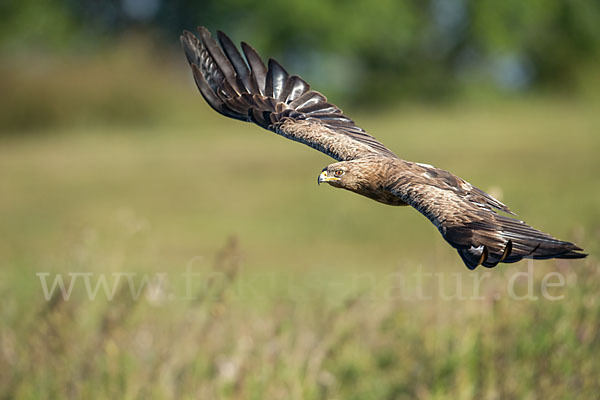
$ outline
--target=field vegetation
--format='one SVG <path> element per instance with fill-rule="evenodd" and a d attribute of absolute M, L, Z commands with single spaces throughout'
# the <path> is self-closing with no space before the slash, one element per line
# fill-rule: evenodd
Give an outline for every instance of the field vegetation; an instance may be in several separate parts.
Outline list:
<path fill-rule="evenodd" d="M 222 118 L 207 107 L 194 87 L 182 57 L 144 51 L 142 46 L 125 44 L 113 51 L 60 64 L 3 63 L 2 87 L 16 96 L 1 96 L 0 173 L 0 394 L 1 398 L 312 399 L 544 399 L 595 398 L 600 391 L 600 260 L 600 126 L 599 101 L 593 94 L 537 95 L 481 100 L 476 93 L 446 104 L 401 103 L 376 112 L 359 108 L 346 110 L 356 121 L 402 157 L 448 169 L 503 200 L 528 223 L 584 247 L 591 255 L 583 261 L 522 262 L 470 273 L 429 222 L 413 209 L 389 207 L 315 183 L 319 171 L 332 160 L 321 154 L 250 125 Z M 58 276 L 72 292 L 66 297 L 54 283 Z M 543 291 L 544 281 L 558 284 Z M 343 97 L 330 99 L 344 107 Z"/>

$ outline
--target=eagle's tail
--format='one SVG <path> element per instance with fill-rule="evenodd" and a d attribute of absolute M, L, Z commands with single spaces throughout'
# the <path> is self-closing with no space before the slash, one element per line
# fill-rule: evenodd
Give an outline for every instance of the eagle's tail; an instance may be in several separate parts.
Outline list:
<path fill-rule="evenodd" d="M 473 269 L 479 265 L 490 268 L 494 267 L 499 263 L 514 263 L 524 258 L 539 259 L 549 259 L 553 258 L 568 259 L 585 258 L 587 254 L 581 253 L 582 249 L 573 243 L 557 239 L 528 225 L 524 222 L 516 219 L 499 215 L 495 215 L 496 224 L 476 223 L 471 227 L 471 240 L 473 244 L 468 247 L 459 247 L 457 250 L 463 261 L 469 269 Z"/>

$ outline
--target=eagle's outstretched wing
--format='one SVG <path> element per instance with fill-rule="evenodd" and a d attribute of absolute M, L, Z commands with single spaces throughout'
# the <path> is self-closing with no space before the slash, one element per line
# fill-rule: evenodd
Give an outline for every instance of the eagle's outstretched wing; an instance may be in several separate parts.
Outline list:
<path fill-rule="evenodd" d="M 208 103 L 218 112 L 229 117 L 246 121 L 250 121 L 290 139 L 303 143 L 324 153 L 339 161 L 350 160 L 373 155 L 396 157 L 391 151 L 359 127 L 336 106 L 327 102 L 325 96 L 311 89 L 309 85 L 297 75 L 289 75 L 283 67 L 273 59 L 268 60 L 268 70 L 256 51 L 246 43 L 241 43 L 245 60 L 231 40 L 223 32 L 218 32 L 220 47 L 205 27 L 198 27 L 200 39 L 186 30 L 181 38 L 185 53 L 192 69 L 197 86 Z"/>
<path fill-rule="evenodd" d="M 404 174 L 390 187 L 390 191 L 424 215 L 436 226 L 446 241 L 456 249 L 467 267 L 471 270 L 480 265 L 490 268 L 496 266 L 499 262 L 510 263 L 526 258 L 540 259 L 559 258 L 584 258 L 586 254 L 577 252 L 583 250 L 571 242 L 559 240 L 546 233 L 537 230 L 518 219 L 498 214 L 496 209 L 513 214 L 509 208 L 491 196 L 458 177 L 446 171 L 429 166 L 407 163 L 408 167 L 404 170 Z"/>
<path fill-rule="evenodd" d="M 275 61 L 270 59 L 267 68 L 255 50 L 246 43 L 242 43 L 243 57 L 229 38 L 223 32 L 218 32 L 219 45 L 205 27 L 199 27 L 199 38 L 187 31 L 180 37 L 198 88 L 210 106 L 225 116 L 255 123 L 287 138 L 303 143 L 347 164 L 353 164 L 359 171 L 351 171 L 366 178 L 357 186 L 338 184 L 336 185 L 388 204 L 410 204 L 434 223 L 448 243 L 455 247 L 468 268 L 473 269 L 479 264 L 492 268 L 500 262 L 514 262 L 524 258 L 580 258 L 585 256 L 575 244 L 557 239 L 531 227 L 520 220 L 500 215 L 495 210 L 512 213 L 507 207 L 496 199 L 446 171 L 424 165 L 401 160 L 383 145 L 359 127 L 321 94 L 312 90 L 306 82 L 296 75 L 290 75 Z M 380 174 L 381 165 L 393 166 L 384 175 Z M 330 181 L 337 180 L 344 183 L 344 178 L 328 177 Z M 389 201 L 390 194 L 394 199 L 402 201 Z"/>

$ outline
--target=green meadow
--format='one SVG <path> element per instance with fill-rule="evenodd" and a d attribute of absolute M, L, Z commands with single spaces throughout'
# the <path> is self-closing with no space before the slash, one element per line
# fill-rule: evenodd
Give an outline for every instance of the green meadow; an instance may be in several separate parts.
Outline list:
<path fill-rule="evenodd" d="M 394 208 L 316 182 L 319 171 L 333 160 L 315 151 L 248 124 L 226 119 L 211 111 L 194 87 L 182 57 L 167 69 L 142 69 L 118 53 L 108 64 L 123 74 L 108 72 L 95 62 L 61 67 L 45 66 L 55 73 L 51 82 L 36 74 L 35 65 L 23 70 L 12 69 L 10 80 L 24 95 L 2 100 L 3 133 L 0 139 L 0 283 L 0 394 L 2 398 L 247 399 L 547 399 L 594 398 L 600 390 L 600 180 L 600 102 L 594 96 L 553 95 L 480 100 L 476 95 L 444 106 L 402 104 L 380 111 L 343 107 L 351 117 L 401 157 L 447 169 L 499 198 L 529 224 L 583 247 L 590 255 L 586 260 L 525 261 L 469 272 L 432 224 L 410 207 Z M 65 296 L 58 285 L 58 276 L 70 292 Z"/>

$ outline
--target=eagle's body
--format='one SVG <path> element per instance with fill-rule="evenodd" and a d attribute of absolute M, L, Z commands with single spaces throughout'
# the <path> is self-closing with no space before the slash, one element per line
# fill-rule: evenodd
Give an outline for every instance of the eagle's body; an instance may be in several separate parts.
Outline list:
<path fill-rule="evenodd" d="M 468 268 L 473 269 L 479 264 L 492 268 L 500 262 L 515 262 L 524 258 L 546 259 L 551 258 L 581 258 L 585 256 L 575 244 L 557 239 L 533 228 L 518 219 L 500 215 L 497 211 L 513 214 L 508 207 L 484 192 L 451 173 L 428 165 L 406 161 L 401 159 L 358 126 L 320 93 L 312 90 L 308 84 L 298 76 L 290 75 L 275 61 L 270 59 L 267 68 L 253 48 L 242 42 L 245 60 L 230 39 L 221 32 L 217 33 L 220 47 L 204 27 L 199 27 L 200 40 L 190 32 L 184 32 L 181 40 L 197 84 L 206 101 L 218 112 L 229 117 L 255 123 L 289 139 L 303 143 L 330 156 L 339 161 L 324 168 L 317 181 L 351 191 L 388 205 L 401 206 L 412 205 L 434 224 L 448 243 L 455 248 Z"/>

